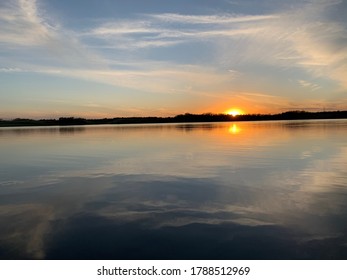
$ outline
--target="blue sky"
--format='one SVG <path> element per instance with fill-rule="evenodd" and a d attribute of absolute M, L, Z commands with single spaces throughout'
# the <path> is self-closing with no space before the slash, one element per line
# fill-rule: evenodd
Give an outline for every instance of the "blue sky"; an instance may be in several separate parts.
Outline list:
<path fill-rule="evenodd" d="M 248 113 L 274 113 L 293 109 L 318 110 L 342 110 L 347 108 L 347 1 L 331 0 L 290 0 L 286 1 L 264 0 L 183 0 L 170 1 L 154 0 L 99 0 L 95 1 L 33 0 L 9 0 L 0 2 L 0 118 L 28 117 L 33 118 L 46 118 L 64 116 L 100 117 L 131 116 L 169 116 L 187 112 L 196 113 L 212 112 L 221 114 L 231 108 L 239 108 Z"/>

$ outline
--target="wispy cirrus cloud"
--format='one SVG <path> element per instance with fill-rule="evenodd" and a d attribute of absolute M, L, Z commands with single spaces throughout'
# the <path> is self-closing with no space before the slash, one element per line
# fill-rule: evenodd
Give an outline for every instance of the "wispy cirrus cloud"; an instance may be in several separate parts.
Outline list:
<path fill-rule="evenodd" d="M 0 31 L 0 43 L 3 44 L 13 46 L 35 46 L 43 44 L 55 38 L 57 34 L 55 32 L 54 27 L 49 24 L 39 13 L 37 6 L 37 2 L 34 0 L 19 0 L 17 1 L 10 1 L 3 3 L 0 7 L 0 22 L 1 26 Z"/>
<path fill-rule="evenodd" d="M 310 89 L 311 91 L 315 91 L 321 88 L 322 87 L 314 83 L 308 82 L 310 81 L 303 80 L 299 80 L 298 82 L 302 87 Z"/>
<path fill-rule="evenodd" d="M 250 22 L 254 22 L 272 19 L 278 18 L 278 15 L 237 15 L 233 14 L 215 15 L 188 15 L 169 13 L 165 13 L 161 14 L 153 14 L 148 16 L 164 22 L 173 22 L 189 24 L 224 24 L 237 23 Z"/>
<path fill-rule="evenodd" d="M 67 67 L 72 68 L 78 65 L 87 67 L 96 64 L 102 64 L 103 60 L 97 54 L 92 52 L 74 36 L 74 34 L 68 30 L 63 29 L 59 24 L 48 19 L 37 0 L 10 0 L 0 5 L 0 43 L 3 53 L 0 57 L 1 61 L 2 72 L 11 71 L 23 72 L 27 71 L 44 72 L 48 65 L 52 68 Z"/>
<path fill-rule="evenodd" d="M 49 24 L 41 14 L 36 0 L 14 0 L 1 7 L 0 16 L 3 26 L 0 31 L 0 42 L 8 52 L 11 52 L 11 56 L 1 56 L 0 73 L 34 73 L 73 78 L 89 81 L 94 81 L 99 83 L 141 91 L 159 93 L 180 94 L 184 92 L 189 92 L 193 94 L 199 91 L 211 90 L 226 82 L 231 74 L 220 75 L 214 69 L 207 66 L 202 67 L 186 64 L 182 65 L 165 62 L 157 62 L 153 60 L 147 60 L 141 57 L 137 59 L 120 59 L 115 63 L 101 55 L 100 51 L 90 51 L 87 43 L 83 43 L 70 35 L 69 31 L 64 29 L 58 24 Z M 94 28 L 91 33 L 94 36 L 122 36 L 132 34 L 144 34 L 154 36 L 163 35 L 167 30 L 151 27 L 145 21 L 130 23 L 125 22 L 116 26 L 109 24 Z M 171 44 L 171 40 L 161 40 L 137 40 L 131 43 L 140 48 L 151 48 Z M 125 45 L 128 49 L 131 42 L 124 40 Z M 32 56 L 36 59 L 27 59 Z M 201 83 L 195 84 L 200 79 Z"/>
<path fill-rule="evenodd" d="M 93 37 L 102 40 L 103 44 L 99 42 L 99 47 L 104 48 L 124 49 L 133 50 L 144 48 L 157 48 L 174 47 L 175 45 L 196 43 L 202 41 L 215 47 L 215 53 L 211 55 L 211 64 L 223 64 L 232 69 L 244 64 L 257 65 L 269 65 L 283 69 L 301 69 L 314 78 L 321 78 L 335 80 L 342 88 L 347 88 L 347 83 L 345 78 L 347 74 L 347 32 L 343 25 L 327 15 L 329 10 L 339 6 L 344 7 L 342 1 L 312 0 L 292 7 L 289 11 L 260 15 L 217 14 L 209 15 L 195 15 L 171 13 L 153 14 L 144 14 L 131 21 L 116 21 L 105 23 L 83 34 L 82 38 L 86 36 Z M 309 89 L 317 90 L 321 86 L 317 84 Z M 220 57 L 219 61 L 215 61 L 215 57 Z"/>
<path fill-rule="evenodd" d="M 210 39 L 214 37 L 223 37 L 238 36 L 258 31 L 257 26 L 247 27 L 237 26 L 237 24 L 270 20 L 279 17 L 275 15 L 246 16 L 226 14 L 222 15 L 187 15 L 163 13 L 165 14 L 157 14 L 143 15 L 140 19 L 129 21 L 121 21 L 107 22 L 80 35 L 83 37 L 93 37 L 105 40 L 106 44 L 110 44 L 115 48 L 136 48 L 159 47 L 165 47 L 185 43 L 190 43 L 197 40 L 206 39 Z"/>
<path fill-rule="evenodd" d="M 345 3 L 341 1 L 313 0 L 292 7 L 291 10 L 283 12 L 279 11 L 276 17 L 266 21 L 243 23 L 242 28 L 248 29 L 257 26 L 257 32 L 248 33 L 243 35 L 243 42 L 237 42 L 232 38 L 225 38 L 226 42 L 220 53 L 221 60 L 227 63 L 235 63 L 235 54 L 239 54 L 236 60 L 238 64 L 261 65 L 269 65 L 284 70 L 290 69 L 294 71 L 301 70 L 315 79 L 327 79 L 335 82 L 343 89 L 347 89 L 347 80 L 343 77 L 347 77 L 347 32 L 345 26 L 346 22 L 338 21 L 331 17 L 330 13 L 332 9 L 346 9 Z M 315 89 L 322 85 L 317 84 Z"/>
<path fill-rule="evenodd" d="M 83 32 L 74 33 L 61 29 L 58 24 L 49 22 L 41 13 L 36 0 L 17 0 L 3 4 L 0 10 L 0 21 L 2 25 L 0 32 L 0 42 L 6 47 L 40 47 L 53 54 L 52 59 L 58 59 L 60 63 L 65 62 L 74 67 L 78 68 L 89 61 L 89 65 L 98 64 L 96 68 L 109 68 L 107 58 L 100 54 L 102 49 L 120 49 L 127 51 L 145 48 L 150 49 L 170 47 L 181 44 L 189 44 L 203 40 L 215 48 L 215 53 L 211 54 L 210 63 L 218 66 L 219 62 L 214 59 L 219 56 L 227 68 L 237 69 L 239 65 L 244 63 L 272 65 L 283 68 L 299 68 L 304 70 L 315 78 L 326 77 L 338 81 L 342 86 L 346 86 L 347 32 L 338 22 L 324 16 L 326 10 L 335 5 L 341 5 L 339 1 L 316 0 L 293 8 L 290 12 L 260 15 L 221 14 L 203 15 L 194 15 L 173 13 L 151 14 L 143 14 L 132 20 L 120 20 L 107 22 Z M 22 68 L 22 65 L 3 67 L 3 72 L 11 69 Z M 87 51 L 95 46 L 94 51 Z M 77 38 L 68 35 L 79 35 Z M 316 83 L 315 90 L 320 86 Z M 298 83 L 304 88 L 304 83 Z M 144 59 L 139 56 L 139 61 Z"/>

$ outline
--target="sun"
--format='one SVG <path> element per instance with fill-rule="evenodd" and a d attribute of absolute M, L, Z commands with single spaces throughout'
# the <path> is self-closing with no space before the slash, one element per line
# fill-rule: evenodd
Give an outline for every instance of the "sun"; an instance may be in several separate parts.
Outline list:
<path fill-rule="evenodd" d="M 233 109 L 230 109 L 225 113 L 234 117 L 238 115 L 243 114 L 243 111 L 241 109 L 235 108 L 231 108 Z"/>

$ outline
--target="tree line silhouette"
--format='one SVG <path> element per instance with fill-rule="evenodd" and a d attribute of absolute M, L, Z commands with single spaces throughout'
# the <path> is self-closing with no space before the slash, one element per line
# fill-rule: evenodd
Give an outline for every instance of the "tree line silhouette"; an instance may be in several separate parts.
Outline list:
<path fill-rule="evenodd" d="M 81 125 L 115 124 L 134 124 L 157 123 L 171 123 L 194 122 L 219 122 L 242 121 L 260 121 L 283 120 L 295 120 L 318 119 L 342 119 L 347 118 L 347 111 L 330 111 L 318 112 L 296 111 L 288 111 L 277 114 L 245 114 L 233 116 L 226 114 L 211 114 L 213 113 L 195 114 L 187 113 L 178 115 L 173 117 L 121 117 L 97 119 L 90 119 L 71 117 L 62 117 L 58 119 L 44 119 L 38 120 L 18 118 L 11 120 L 4 120 L 0 119 L 0 127 L 19 126 L 58 126 Z"/>

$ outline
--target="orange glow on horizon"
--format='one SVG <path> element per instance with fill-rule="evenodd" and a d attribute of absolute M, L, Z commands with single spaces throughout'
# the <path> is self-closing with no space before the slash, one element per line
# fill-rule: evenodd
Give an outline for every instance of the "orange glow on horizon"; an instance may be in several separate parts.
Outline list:
<path fill-rule="evenodd" d="M 227 109 L 226 114 L 228 114 L 234 117 L 238 115 L 244 114 L 244 113 L 241 109 L 237 108 L 233 108 L 228 110 Z"/>

